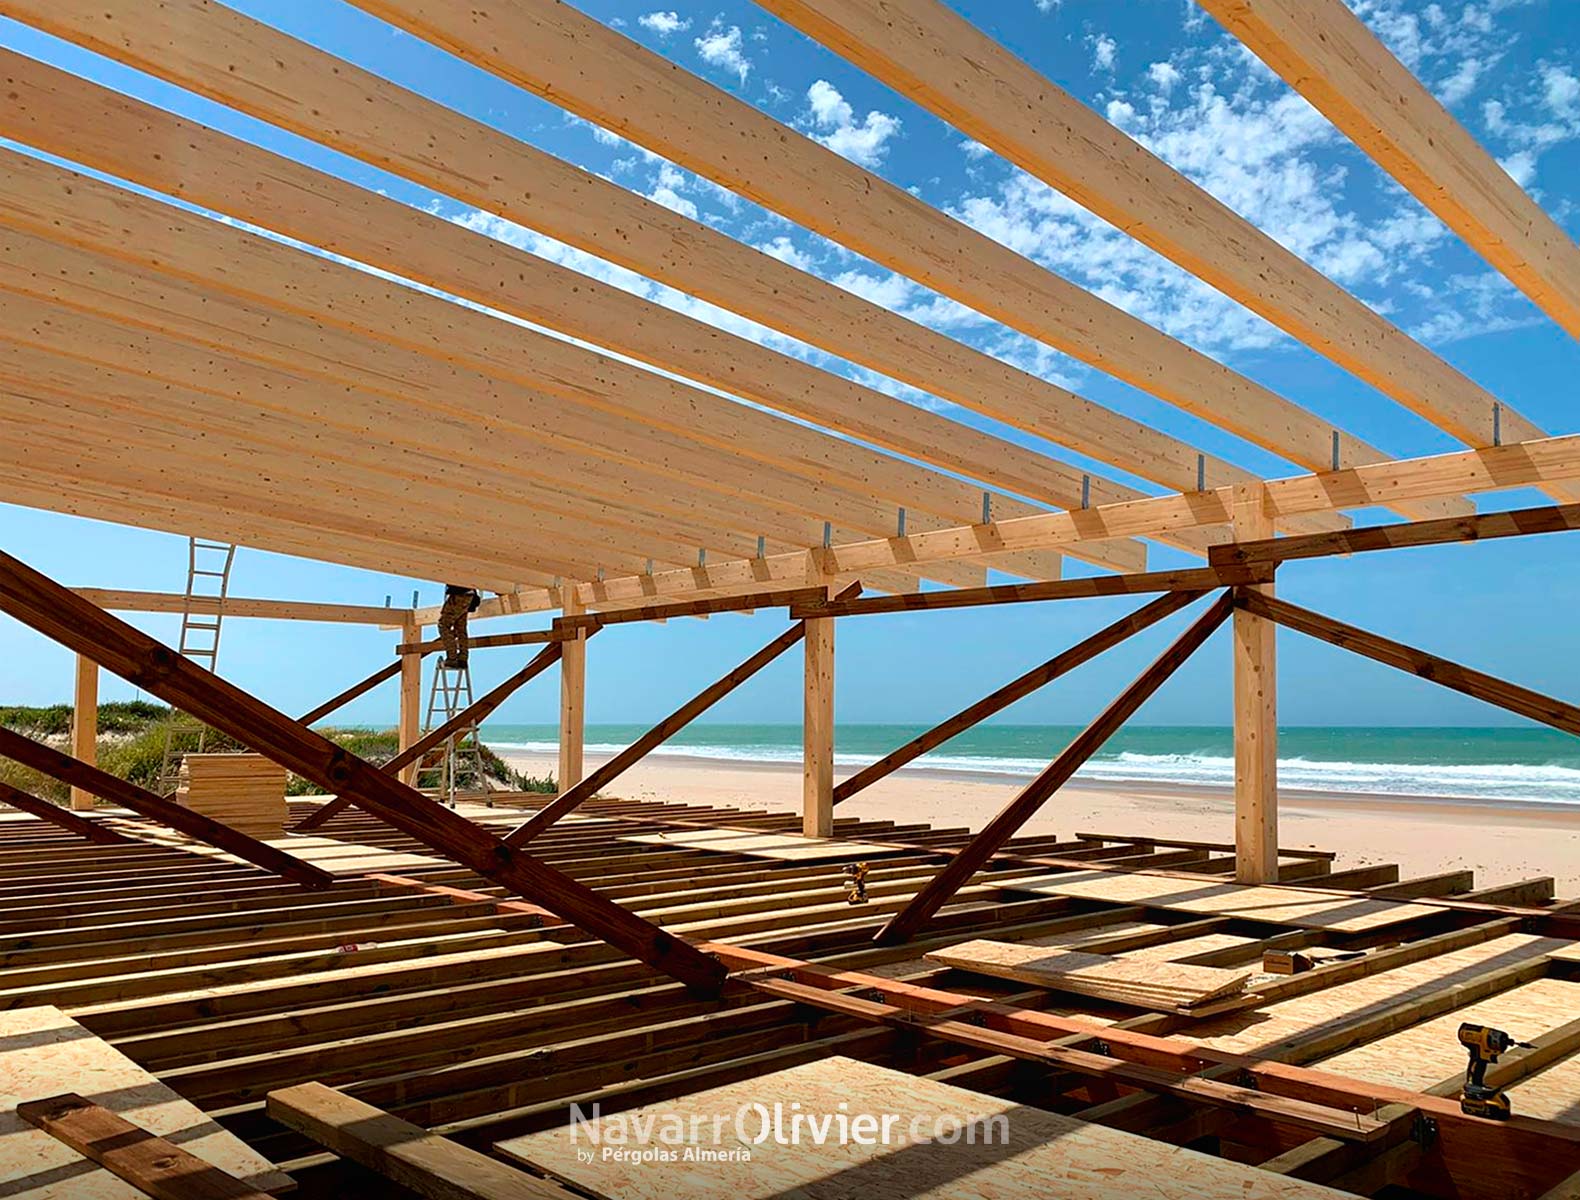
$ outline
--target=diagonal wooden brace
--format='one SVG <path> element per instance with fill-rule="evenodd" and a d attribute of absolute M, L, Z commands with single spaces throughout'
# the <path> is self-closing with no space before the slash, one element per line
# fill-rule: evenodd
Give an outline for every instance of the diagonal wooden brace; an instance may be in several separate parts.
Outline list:
<path fill-rule="evenodd" d="M 135 840 L 106 825 L 86 819 L 77 813 L 0 781 L 0 801 L 10 806 L 99 844 L 140 844 Z"/>

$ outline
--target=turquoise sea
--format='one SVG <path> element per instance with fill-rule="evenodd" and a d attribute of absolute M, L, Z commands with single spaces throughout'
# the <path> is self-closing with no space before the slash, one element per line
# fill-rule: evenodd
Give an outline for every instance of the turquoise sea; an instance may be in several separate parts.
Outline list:
<path fill-rule="evenodd" d="M 1285 788 L 1372 794 L 1532 801 L 1580 805 L 1580 740 L 1547 729 L 1296 727 L 1280 731 L 1280 780 Z M 1232 739 L 1228 727 L 1142 727 L 1122 729 L 1077 776 L 1077 780 L 1229 786 L 1233 778 Z M 1072 726 L 983 724 L 914 763 L 913 767 L 1029 778 L 1042 769 L 1079 730 Z M 679 733 L 655 753 L 743 761 L 799 761 L 801 728 L 793 724 L 697 724 Z M 836 730 L 836 759 L 841 767 L 855 768 L 872 762 L 926 729 L 920 725 L 840 724 Z M 554 726 L 488 724 L 483 735 L 499 751 L 554 752 L 557 736 Z M 588 752 L 610 754 L 645 732 L 645 726 L 608 724 L 587 727 Z"/>

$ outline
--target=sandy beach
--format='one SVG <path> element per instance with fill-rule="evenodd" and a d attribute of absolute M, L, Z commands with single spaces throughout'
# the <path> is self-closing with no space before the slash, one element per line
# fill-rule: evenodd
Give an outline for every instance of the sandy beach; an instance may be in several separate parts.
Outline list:
<path fill-rule="evenodd" d="M 1474 869 L 1478 888 L 1551 874 L 1560 897 L 1580 898 L 1580 811 L 1573 806 L 1286 791 L 1280 806 L 1280 846 L 1337 851 L 1341 868 L 1396 861 L 1404 878 L 1468 867 Z M 1165 788 L 1149 782 L 1132 785 L 1068 785 L 1026 827 L 1026 832 L 1071 835 L 1084 832 L 1222 841 L 1233 840 L 1233 803 L 1228 789 L 1182 786 Z M 607 791 L 612 795 L 671 802 L 722 805 L 769 811 L 799 811 L 801 778 L 798 764 L 730 761 L 666 754 L 652 755 L 626 773 Z M 1011 778 L 910 767 L 892 775 L 838 807 L 841 815 L 979 829 L 1023 786 Z M 557 762 L 547 755 L 505 751 L 511 765 L 534 774 L 553 774 Z M 589 771 L 605 759 L 589 753 Z"/>

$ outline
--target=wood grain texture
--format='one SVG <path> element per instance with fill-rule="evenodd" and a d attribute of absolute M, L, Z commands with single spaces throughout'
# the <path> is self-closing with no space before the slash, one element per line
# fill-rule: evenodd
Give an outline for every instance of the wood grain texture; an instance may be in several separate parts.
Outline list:
<path fill-rule="evenodd" d="M 1236 881 L 1243 884 L 1275 883 L 1278 879 L 1278 801 L 1276 625 L 1243 607 L 1237 607 L 1233 618 L 1232 655 L 1234 719 Z M 1271 538 L 1274 528 L 1263 487 L 1235 488 L 1232 531 L 1236 540 Z M 1236 591 L 1269 596 L 1273 589 L 1270 582 Z"/>
<path fill-rule="evenodd" d="M 102 823 L 86 819 L 72 810 L 35 796 L 0 780 L 0 802 L 99 844 L 132 844 L 133 840 Z"/>
<path fill-rule="evenodd" d="M 98 664 L 80 655 L 75 659 L 74 692 L 70 737 L 70 751 L 73 757 L 91 766 L 97 763 L 99 671 Z M 92 794 L 80 788 L 73 787 L 68 795 L 71 809 L 79 811 L 91 811 L 96 804 Z"/>

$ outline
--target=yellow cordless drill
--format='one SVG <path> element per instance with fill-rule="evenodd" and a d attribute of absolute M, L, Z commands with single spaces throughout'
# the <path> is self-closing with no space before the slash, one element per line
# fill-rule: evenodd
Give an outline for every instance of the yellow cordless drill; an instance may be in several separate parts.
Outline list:
<path fill-rule="evenodd" d="M 1485 1081 L 1486 1068 L 1513 1047 L 1533 1048 L 1530 1043 L 1516 1041 L 1506 1032 L 1486 1026 L 1462 1022 L 1458 1031 L 1459 1042 L 1467 1048 L 1469 1056 L 1461 1100 L 1462 1110 L 1467 1114 L 1498 1120 L 1507 1120 L 1511 1114 L 1510 1102 L 1506 1093 L 1499 1088 L 1488 1086 Z"/>

